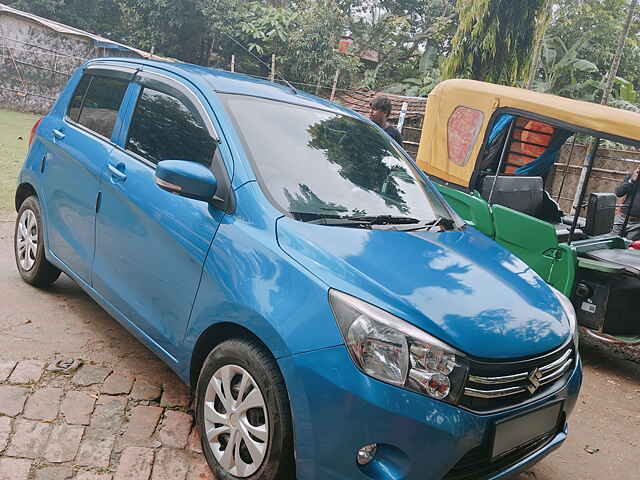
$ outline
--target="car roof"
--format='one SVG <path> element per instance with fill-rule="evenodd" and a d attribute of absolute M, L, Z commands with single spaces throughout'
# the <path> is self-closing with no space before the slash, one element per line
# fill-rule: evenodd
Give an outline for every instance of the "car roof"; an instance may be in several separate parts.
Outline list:
<path fill-rule="evenodd" d="M 239 94 L 253 96 L 333 111 L 345 115 L 362 118 L 359 114 L 347 108 L 319 97 L 314 96 L 300 90 L 295 90 L 290 87 L 264 79 L 254 77 L 250 75 L 225 71 L 197 65 L 179 62 L 146 60 L 128 57 L 115 57 L 111 58 L 100 58 L 89 61 L 88 64 L 104 63 L 111 64 L 129 64 L 156 67 L 183 77 L 200 87 L 205 85 L 219 93 Z"/>

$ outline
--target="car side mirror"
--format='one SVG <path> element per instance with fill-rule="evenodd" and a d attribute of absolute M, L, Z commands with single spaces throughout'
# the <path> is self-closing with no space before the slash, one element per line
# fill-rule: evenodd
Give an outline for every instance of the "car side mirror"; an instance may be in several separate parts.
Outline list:
<path fill-rule="evenodd" d="M 185 197 L 208 202 L 212 200 L 217 190 L 217 181 L 211 170 L 206 166 L 196 162 L 181 160 L 165 160 L 158 163 L 155 174 L 155 182 L 163 190 Z"/>

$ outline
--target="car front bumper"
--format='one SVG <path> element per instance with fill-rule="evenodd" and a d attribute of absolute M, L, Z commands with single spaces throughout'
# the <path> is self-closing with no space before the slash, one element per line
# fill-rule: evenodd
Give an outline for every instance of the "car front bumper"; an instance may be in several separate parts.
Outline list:
<path fill-rule="evenodd" d="M 582 370 L 579 358 L 565 385 L 559 390 L 531 403 L 494 414 L 479 414 L 435 400 L 419 394 L 386 384 L 366 376 L 355 367 L 343 345 L 279 359 L 279 364 L 286 380 L 291 406 L 294 426 L 297 478 L 302 480 L 329 479 L 421 480 L 442 479 L 466 455 L 491 441 L 496 421 L 527 412 L 558 401 L 562 402 L 564 418 L 568 418 L 575 405 L 582 381 Z M 506 478 L 532 465 L 560 446 L 567 436 L 567 423 L 542 445 L 513 458 L 510 462 L 478 477 L 473 475 L 469 478 L 494 480 Z M 364 469 L 357 465 L 356 453 L 359 448 L 370 443 L 380 444 L 377 459 Z"/>

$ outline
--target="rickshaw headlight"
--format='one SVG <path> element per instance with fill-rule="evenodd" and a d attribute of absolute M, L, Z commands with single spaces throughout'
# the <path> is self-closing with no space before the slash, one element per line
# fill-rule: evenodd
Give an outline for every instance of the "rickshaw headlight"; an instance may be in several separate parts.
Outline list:
<path fill-rule="evenodd" d="M 350 355 L 357 367 L 366 374 L 381 381 L 423 394 L 455 405 L 462 394 L 468 373 L 468 363 L 464 355 L 441 341 L 403 320 L 381 309 L 349 295 L 335 290 L 330 290 L 329 298 L 332 309 Z"/>

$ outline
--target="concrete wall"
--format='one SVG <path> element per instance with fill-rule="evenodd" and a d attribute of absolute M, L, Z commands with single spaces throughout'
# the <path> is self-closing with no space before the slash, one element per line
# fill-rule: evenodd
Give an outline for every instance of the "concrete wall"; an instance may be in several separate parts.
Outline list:
<path fill-rule="evenodd" d="M 130 56 L 136 54 L 108 49 L 96 48 L 91 39 L 69 34 L 63 34 L 31 20 L 5 13 L 0 13 L 0 108 L 37 113 L 44 113 L 49 110 L 73 71 L 87 59 L 103 56 Z"/>

